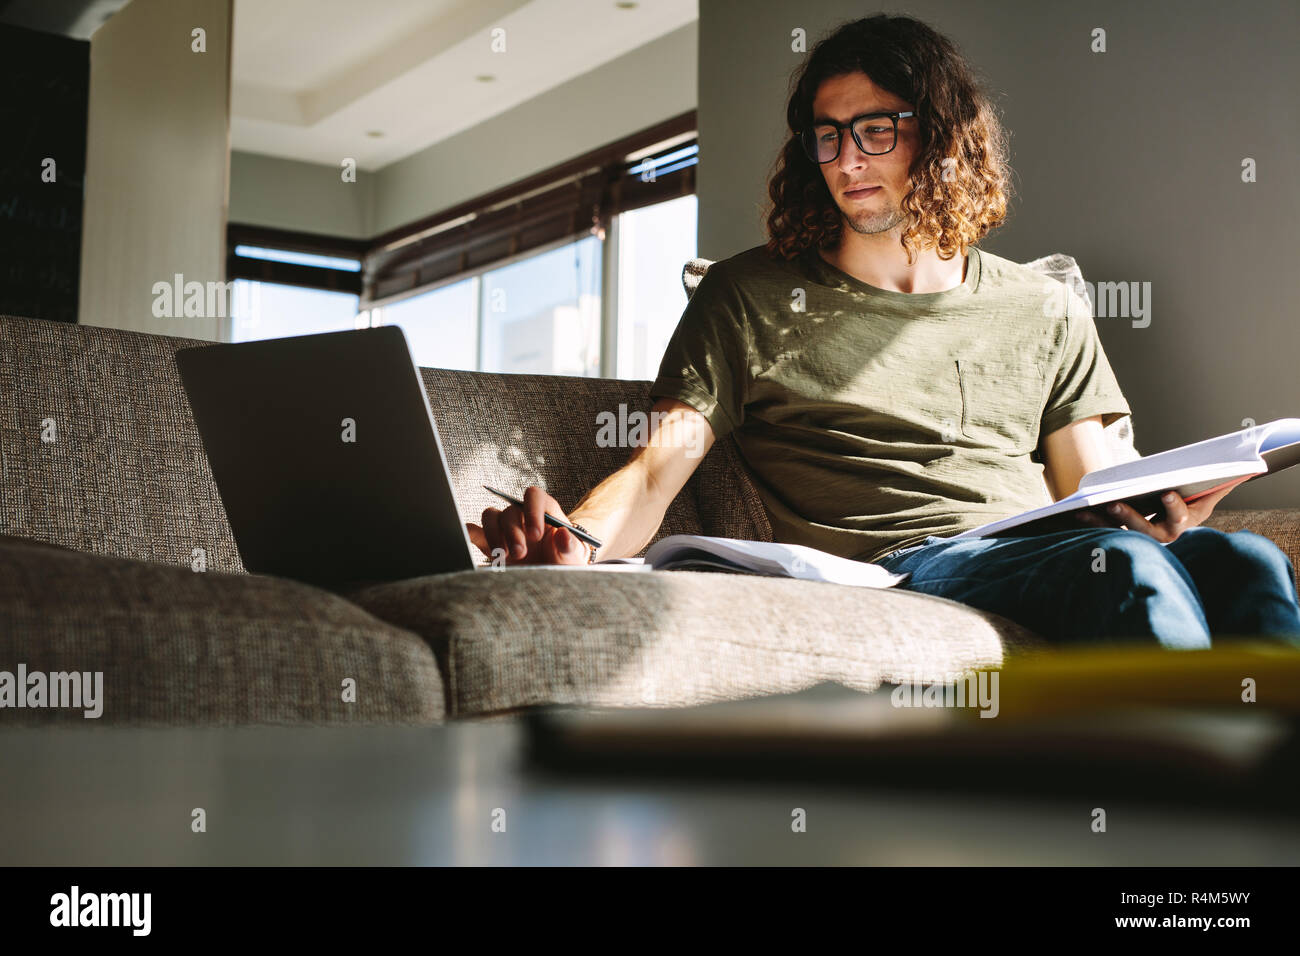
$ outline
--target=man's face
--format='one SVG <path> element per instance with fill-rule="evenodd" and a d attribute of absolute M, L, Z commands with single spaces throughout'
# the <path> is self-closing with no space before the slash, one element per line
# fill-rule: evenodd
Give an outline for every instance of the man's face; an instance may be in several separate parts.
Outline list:
<path fill-rule="evenodd" d="M 920 147 L 917 118 L 909 117 L 898 120 L 897 142 L 893 150 L 885 154 L 873 155 L 861 152 L 848 129 L 841 132 L 840 152 L 835 160 L 820 165 L 821 172 L 846 224 L 861 235 L 881 233 L 900 225 L 906 218 L 901 208 L 911 164 Z M 829 78 L 821 83 L 813 103 L 813 116 L 845 123 L 864 113 L 880 111 L 888 112 L 912 110 L 912 105 L 875 85 L 865 73 L 857 72 Z M 871 191 L 853 193 L 848 191 L 863 186 L 878 187 Z"/>

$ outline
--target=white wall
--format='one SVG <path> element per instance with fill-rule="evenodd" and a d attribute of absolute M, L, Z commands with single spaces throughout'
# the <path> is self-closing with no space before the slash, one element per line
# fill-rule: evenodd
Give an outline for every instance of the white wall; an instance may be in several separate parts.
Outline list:
<path fill-rule="evenodd" d="M 217 316 L 162 318 L 153 315 L 155 282 L 173 283 L 175 274 L 203 283 L 224 281 L 225 239 L 229 169 L 229 119 L 231 0 L 133 0 L 94 34 L 91 40 L 89 108 L 79 321 L 84 324 L 214 340 L 224 336 L 224 320 Z M 206 53 L 191 52 L 191 30 L 206 30 Z"/>

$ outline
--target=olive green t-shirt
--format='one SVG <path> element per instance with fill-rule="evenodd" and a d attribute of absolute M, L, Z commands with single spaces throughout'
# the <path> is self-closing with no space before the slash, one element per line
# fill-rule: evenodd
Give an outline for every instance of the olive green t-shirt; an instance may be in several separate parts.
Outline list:
<path fill-rule="evenodd" d="M 1087 303 L 1060 283 L 1019 264 L 970 247 L 963 284 L 943 292 L 910 294 L 875 288 L 833 266 L 812 249 L 795 260 L 774 259 L 760 245 L 708 267 L 667 346 L 650 395 L 679 399 L 706 416 L 717 439 L 734 431 L 737 447 L 756 482 L 777 541 L 807 545 L 837 555 L 871 562 L 932 535 L 944 537 L 1050 502 L 1037 452 L 1040 438 L 1075 421 L 1100 414 L 1107 425 L 1130 412 L 1100 343 Z"/>

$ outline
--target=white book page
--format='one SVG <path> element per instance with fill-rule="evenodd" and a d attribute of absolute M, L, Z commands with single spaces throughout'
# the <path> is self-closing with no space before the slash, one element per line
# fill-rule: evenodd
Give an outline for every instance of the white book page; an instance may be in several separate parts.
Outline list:
<path fill-rule="evenodd" d="M 1166 472 L 1089 489 L 1082 489 L 1054 503 L 953 535 L 953 538 L 981 537 L 1037 520 L 1101 504 L 1124 500 L 1173 489 L 1185 498 L 1238 477 L 1266 473 L 1267 467 L 1261 460 L 1245 463 L 1231 462 L 1215 466 L 1201 466 L 1180 471 Z"/>
<path fill-rule="evenodd" d="M 1079 491 L 1094 490 L 1150 475 L 1184 471 L 1200 466 L 1219 466 L 1229 463 L 1247 464 L 1260 462 L 1260 452 L 1300 441 L 1300 419 L 1282 419 L 1188 445 L 1091 472 L 1080 480 Z M 1243 470 L 1237 474 L 1251 473 Z"/>
<path fill-rule="evenodd" d="M 1165 471 L 1141 477 L 1084 488 L 1081 483 L 1080 490 L 1057 503 L 1076 502 L 1082 505 L 1101 503 L 1174 488 L 1185 497 L 1237 477 L 1266 473 L 1267 467 L 1263 460 L 1256 459 L 1251 461 L 1204 465 L 1178 470 Z"/>
<path fill-rule="evenodd" d="M 893 574 L 881 566 L 845 558 L 800 545 L 692 535 L 673 535 L 658 542 L 646 552 L 645 563 L 661 568 L 673 561 L 675 553 L 693 550 L 704 551 L 758 573 L 866 587 L 890 587 L 906 579 L 907 575 Z"/>

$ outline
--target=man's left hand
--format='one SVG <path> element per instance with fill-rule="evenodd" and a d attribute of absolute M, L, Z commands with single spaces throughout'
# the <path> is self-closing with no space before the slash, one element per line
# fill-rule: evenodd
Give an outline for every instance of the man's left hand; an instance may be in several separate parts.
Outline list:
<path fill-rule="evenodd" d="M 1101 527 L 1119 527 L 1142 532 L 1163 543 L 1171 542 L 1187 529 L 1202 524 L 1211 514 L 1216 504 L 1238 485 L 1252 476 L 1245 476 L 1219 490 L 1187 504 L 1176 492 L 1166 493 L 1162 498 L 1166 515 L 1160 521 L 1151 522 L 1126 503 L 1120 502 L 1084 510 L 1078 513 L 1079 522 Z"/>

